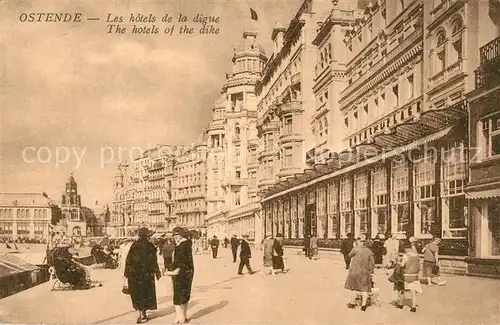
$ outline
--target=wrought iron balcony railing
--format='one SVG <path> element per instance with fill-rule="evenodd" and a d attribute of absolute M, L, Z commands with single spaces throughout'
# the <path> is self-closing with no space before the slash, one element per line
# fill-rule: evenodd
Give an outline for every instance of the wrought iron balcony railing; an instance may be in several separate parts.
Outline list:
<path fill-rule="evenodd" d="M 491 41 L 480 48 L 480 65 L 482 65 L 489 62 L 499 58 L 500 54 L 500 37 L 497 37 L 497 38 Z"/>
<path fill-rule="evenodd" d="M 500 37 L 496 38 L 483 46 L 479 49 L 480 57 L 480 64 L 479 68 L 475 72 L 475 85 L 476 89 L 483 88 L 490 88 L 500 84 Z"/>

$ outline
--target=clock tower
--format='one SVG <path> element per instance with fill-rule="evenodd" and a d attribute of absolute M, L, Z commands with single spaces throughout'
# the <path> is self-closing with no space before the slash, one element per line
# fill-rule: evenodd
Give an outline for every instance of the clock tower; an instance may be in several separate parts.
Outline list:
<path fill-rule="evenodd" d="M 65 190 L 62 196 L 61 207 L 63 219 L 62 220 L 67 226 L 67 230 L 66 232 L 68 236 L 78 236 L 85 235 L 86 231 L 86 227 L 85 222 L 82 218 L 81 209 L 81 198 L 78 192 L 78 186 L 72 174 L 71 174 L 67 181 L 65 186 Z"/>

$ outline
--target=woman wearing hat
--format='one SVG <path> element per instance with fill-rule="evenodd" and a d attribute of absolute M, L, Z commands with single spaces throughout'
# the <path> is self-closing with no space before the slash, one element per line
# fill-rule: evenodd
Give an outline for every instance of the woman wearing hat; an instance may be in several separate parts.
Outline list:
<path fill-rule="evenodd" d="M 367 300 L 372 287 L 372 281 L 375 264 L 373 251 L 365 246 L 366 236 L 362 234 L 358 239 L 357 246 L 353 248 L 349 254 L 351 261 L 347 278 L 345 284 L 345 289 L 350 290 L 356 293 L 352 296 L 352 300 L 346 305 L 350 308 L 353 308 L 357 306 L 356 300 L 359 294 L 362 298 L 362 305 L 361 310 L 365 311 L 367 307 Z"/>
<path fill-rule="evenodd" d="M 439 246 L 442 239 L 434 237 L 432 242 L 426 245 L 422 250 L 424 255 L 423 258 L 423 276 L 427 279 L 427 283 L 430 287 L 434 283 L 440 285 L 446 284 L 446 282 L 440 280 L 440 273 L 438 264 L 439 260 L 438 255 L 439 250 Z"/>
<path fill-rule="evenodd" d="M 147 310 L 157 310 L 157 304 L 155 282 L 155 276 L 160 280 L 161 274 L 157 261 L 156 248 L 149 240 L 151 233 L 147 228 L 141 228 L 138 233 L 139 239 L 135 242 L 131 246 L 126 259 L 125 270 L 124 274 L 128 281 L 128 287 L 134 309 L 139 310 L 139 316 L 136 323 L 141 323 L 148 320 L 146 313 Z"/>
<path fill-rule="evenodd" d="M 194 274 L 194 267 L 192 251 L 192 245 L 190 241 L 186 239 L 183 229 L 179 227 L 173 228 L 173 234 L 176 246 L 175 247 L 173 257 L 172 271 L 165 272 L 165 275 L 172 276 L 173 290 L 173 302 L 176 313 L 175 324 L 181 324 L 187 322 L 187 309 L 190 298 L 192 285 Z"/>

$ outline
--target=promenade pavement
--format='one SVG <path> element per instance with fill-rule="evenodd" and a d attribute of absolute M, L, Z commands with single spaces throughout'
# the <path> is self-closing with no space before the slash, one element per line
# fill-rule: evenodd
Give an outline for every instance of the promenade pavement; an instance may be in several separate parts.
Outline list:
<path fill-rule="evenodd" d="M 190 322 L 194 324 L 392 324 L 500 324 L 500 280 L 448 275 L 446 286 L 424 287 L 424 293 L 418 296 L 418 311 L 411 314 L 409 307 L 399 310 L 389 303 L 397 296 L 383 271 L 377 270 L 375 277 L 376 286 L 380 288 L 380 306 L 370 307 L 364 312 L 359 309 L 347 309 L 346 304 L 350 293 L 343 289 L 347 272 L 341 259 L 324 258 L 309 260 L 292 250 L 285 250 L 285 265 L 290 269 L 288 273 L 275 276 L 264 276 L 260 274 L 237 276 L 237 263 L 232 263 L 229 249 L 221 249 L 219 258 L 213 260 L 210 254 L 195 255 L 195 277 L 189 311 Z M 103 287 L 82 291 L 50 291 L 51 283 L 47 283 L 6 298 L 0 301 L 0 323 L 107 323 L 120 324 L 135 323 L 136 313 L 132 308 L 129 296 L 121 293 L 123 280 L 118 270 L 93 269 L 93 277 L 103 282 Z M 157 283 L 158 310 L 149 312 L 151 319 L 148 323 L 169 324 L 174 318 L 170 277 L 163 277 Z M 261 269 L 261 252 L 254 249 L 251 261 L 255 271 Z"/>

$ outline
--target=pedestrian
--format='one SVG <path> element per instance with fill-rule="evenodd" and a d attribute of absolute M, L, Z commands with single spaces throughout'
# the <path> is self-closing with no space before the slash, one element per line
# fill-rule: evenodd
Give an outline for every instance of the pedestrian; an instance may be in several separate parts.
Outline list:
<path fill-rule="evenodd" d="M 312 235 L 310 239 L 310 259 L 312 259 L 317 260 L 318 252 L 318 239 L 316 235 Z"/>
<path fill-rule="evenodd" d="M 152 233 L 146 228 L 141 228 L 138 233 L 139 239 L 132 244 L 127 256 L 125 270 L 125 275 L 128 280 L 128 287 L 134 309 L 139 311 L 139 316 L 136 323 L 141 323 L 148 320 L 146 313 L 147 310 L 157 310 L 157 304 L 155 282 L 155 274 L 158 281 L 161 277 L 161 273 L 157 261 L 155 246 L 148 240 Z"/>
<path fill-rule="evenodd" d="M 371 248 L 374 255 L 375 266 L 378 268 L 382 267 L 383 261 L 383 256 L 386 253 L 385 248 L 383 244 L 380 239 L 379 235 L 376 235 Z"/>
<path fill-rule="evenodd" d="M 416 253 L 412 247 L 411 243 L 405 242 L 404 246 L 405 252 L 402 257 L 401 264 L 404 271 L 404 285 L 405 291 L 409 291 L 411 295 L 412 303 L 411 312 L 416 312 L 417 301 L 416 294 L 418 293 L 422 293 L 422 288 L 421 284 L 419 280 L 419 276 L 420 262 L 418 253 Z M 404 291 L 399 293 L 399 301 L 396 305 L 397 308 L 402 309 L 404 305 Z"/>
<path fill-rule="evenodd" d="M 398 256 L 395 261 L 395 262 L 392 275 L 389 277 L 389 281 L 393 283 L 394 285 L 394 290 L 396 291 L 398 295 L 398 299 L 396 302 L 396 307 L 400 308 L 404 301 L 405 281 L 404 276 L 404 272 L 403 268 L 401 264 L 402 259 Z"/>
<path fill-rule="evenodd" d="M 251 268 L 250 262 L 251 254 L 251 250 L 247 240 L 249 237 L 246 233 L 240 241 L 240 261 L 238 271 L 238 275 L 243 275 L 242 270 L 243 272 L 243 268 L 245 265 L 249 274 L 253 274 L 254 273 Z"/>
<path fill-rule="evenodd" d="M 212 251 L 213 259 L 215 259 L 217 258 L 218 250 L 220 243 L 219 239 L 214 235 L 212 239 L 210 240 L 210 244 Z"/>
<path fill-rule="evenodd" d="M 385 260 L 384 264 L 386 268 L 390 269 L 394 267 L 395 267 L 397 259 L 398 259 L 399 251 L 399 241 L 397 238 L 397 233 L 392 233 L 392 237 L 387 239 L 384 244 L 387 253 L 385 256 Z"/>
<path fill-rule="evenodd" d="M 169 238 L 168 237 L 163 245 L 162 252 L 161 251 L 164 261 L 164 265 L 163 274 L 167 271 L 171 271 L 172 269 L 173 259 L 173 255 L 175 248 L 175 243 L 173 239 Z"/>
<path fill-rule="evenodd" d="M 273 259 L 272 261 L 273 253 L 274 241 L 270 232 L 266 233 L 266 236 L 263 242 L 263 262 L 262 275 L 265 275 L 270 273 L 266 270 L 270 270 L 270 272 L 274 277 L 276 274 L 273 268 Z"/>
<path fill-rule="evenodd" d="M 229 239 L 226 237 L 224 237 L 223 244 L 224 244 L 224 248 L 228 248 L 229 243 Z"/>
<path fill-rule="evenodd" d="M 275 240 L 274 238 L 273 250 L 273 254 L 272 258 L 273 264 L 273 268 L 275 271 L 280 270 L 284 273 L 285 273 L 285 268 L 283 260 L 283 248 L 282 244 L 283 240 L 283 235 L 279 233 L 277 233 Z"/>
<path fill-rule="evenodd" d="M 439 246 L 441 242 L 440 238 L 433 237 L 433 241 L 425 246 L 424 245 L 423 252 L 423 275 L 427 280 L 427 284 L 430 286 L 434 284 L 441 285 L 446 284 L 446 281 L 440 281 L 440 272 L 438 264 L 439 260 Z"/>
<path fill-rule="evenodd" d="M 175 247 L 173 255 L 173 260 L 172 271 L 167 271 L 165 274 L 172 277 L 173 291 L 173 302 L 176 313 L 174 324 L 180 324 L 188 322 L 187 313 L 188 304 L 190 300 L 192 284 L 194 275 L 194 267 L 191 243 L 186 238 L 183 230 L 180 226 L 173 229 L 173 234 L 175 242 Z"/>
<path fill-rule="evenodd" d="M 356 247 L 352 249 L 349 255 L 352 259 L 350 263 L 349 270 L 345 284 L 345 289 L 350 290 L 355 293 L 352 296 L 351 300 L 346 306 L 351 309 L 357 306 L 356 300 L 360 295 L 362 299 L 361 311 L 365 311 L 367 307 L 368 298 L 373 285 L 373 274 L 375 265 L 373 252 L 365 246 L 366 236 L 362 234 L 358 239 Z"/>
<path fill-rule="evenodd" d="M 304 238 L 304 246 L 303 250 L 306 258 L 311 258 L 310 249 L 310 235 L 305 235 Z"/>
<path fill-rule="evenodd" d="M 348 233 L 346 238 L 342 241 L 341 246 L 340 252 L 343 254 L 345 263 L 345 268 L 348 270 L 350 266 L 351 258 L 349 254 L 353 248 L 354 246 L 354 239 L 352 233 Z"/>
<path fill-rule="evenodd" d="M 418 250 L 416 246 L 418 241 L 418 239 L 416 237 L 412 236 L 409 238 L 409 242 L 413 251 L 414 252 L 418 254 Z"/>
<path fill-rule="evenodd" d="M 232 237 L 230 242 L 233 259 L 233 263 L 236 262 L 237 255 L 237 251 L 239 244 L 240 246 L 240 242 L 238 239 L 236 234 L 235 233 Z"/>

